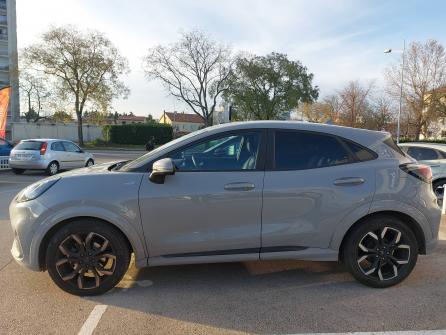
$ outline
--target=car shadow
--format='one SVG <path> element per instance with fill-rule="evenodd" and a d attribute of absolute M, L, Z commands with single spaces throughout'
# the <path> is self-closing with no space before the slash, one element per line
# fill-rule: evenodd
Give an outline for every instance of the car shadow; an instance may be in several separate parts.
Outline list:
<path fill-rule="evenodd" d="M 296 324 L 303 324 L 297 319 L 307 320 L 309 331 L 313 322 L 307 316 L 314 312 L 318 313 L 327 308 L 332 308 L 339 302 L 338 297 L 343 301 L 357 293 L 358 287 L 362 294 L 375 291 L 356 282 L 337 262 L 280 261 L 261 262 L 232 263 L 158 267 L 139 269 L 131 268 L 117 288 L 102 296 L 89 298 L 99 303 L 189 322 L 230 330 L 254 333 L 275 333 L 296 331 Z"/>

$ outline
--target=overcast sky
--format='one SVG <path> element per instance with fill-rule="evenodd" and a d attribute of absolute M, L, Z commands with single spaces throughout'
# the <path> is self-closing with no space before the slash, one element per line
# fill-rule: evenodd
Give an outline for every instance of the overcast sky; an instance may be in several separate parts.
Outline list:
<path fill-rule="evenodd" d="M 118 112 L 133 112 L 138 115 L 152 114 L 157 117 L 164 111 L 187 110 L 182 104 L 169 97 L 158 82 L 146 82 L 140 62 L 149 47 L 172 42 L 178 38 L 179 32 L 194 29 L 205 30 L 212 38 L 230 44 L 235 51 L 242 50 L 261 55 L 274 51 L 287 54 L 291 60 L 300 60 L 314 75 L 314 83 L 320 87 L 320 96 L 324 96 L 341 87 L 350 80 L 376 80 L 378 84 L 382 83 L 383 71 L 390 62 L 398 59 L 398 54 L 383 54 L 385 48 L 402 48 L 403 38 L 407 41 L 423 41 L 431 37 L 446 45 L 446 1 L 389 1 L 329 0 L 293 1 L 227 0 L 221 1 L 196 0 L 17 0 L 17 24 L 19 49 L 38 40 L 40 35 L 51 25 L 74 24 L 82 28 L 103 31 L 129 60 L 131 72 L 125 79 L 131 90 L 128 100 L 117 100 L 113 105 Z"/>

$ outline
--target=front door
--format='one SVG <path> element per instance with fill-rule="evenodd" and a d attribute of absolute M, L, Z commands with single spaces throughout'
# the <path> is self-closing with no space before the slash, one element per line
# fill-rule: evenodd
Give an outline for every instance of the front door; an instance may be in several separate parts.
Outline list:
<path fill-rule="evenodd" d="M 148 172 L 142 181 L 139 197 L 142 220 L 150 258 L 169 260 L 174 263 L 181 259 L 203 256 L 218 257 L 229 257 L 243 254 L 249 259 L 258 259 L 260 245 L 262 194 L 264 171 L 264 138 L 262 131 L 226 133 L 199 141 L 170 153 L 166 156 L 172 158 L 176 167 L 176 174 L 167 176 L 163 184 L 157 184 L 150 181 Z"/>
<path fill-rule="evenodd" d="M 81 150 L 78 146 L 71 142 L 64 141 L 63 144 L 65 148 L 68 160 L 67 164 L 67 168 L 79 168 L 85 166 L 84 155 Z"/>

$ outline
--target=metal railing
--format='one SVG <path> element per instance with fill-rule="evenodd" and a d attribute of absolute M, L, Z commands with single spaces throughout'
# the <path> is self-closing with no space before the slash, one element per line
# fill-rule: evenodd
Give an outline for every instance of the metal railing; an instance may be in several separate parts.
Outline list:
<path fill-rule="evenodd" d="M 9 169 L 9 156 L 0 156 L 0 170 L 4 170 Z"/>

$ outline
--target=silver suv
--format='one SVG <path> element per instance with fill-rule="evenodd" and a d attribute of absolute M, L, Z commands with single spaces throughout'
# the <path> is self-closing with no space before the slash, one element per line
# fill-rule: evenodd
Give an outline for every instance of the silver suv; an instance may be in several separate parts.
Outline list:
<path fill-rule="evenodd" d="M 61 170 L 67 170 L 94 165 L 94 158 L 92 154 L 84 151 L 71 141 L 56 139 L 30 139 L 20 141 L 13 149 L 10 154 L 9 165 L 15 174 L 21 174 L 27 170 L 45 170 L 48 175 L 55 175 Z"/>
<path fill-rule="evenodd" d="M 437 242 L 440 219 L 440 212 L 431 184 L 431 169 L 404 155 L 394 143 L 388 133 L 308 123 L 282 122 L 244 122 L 206 128 L 166 144 L 133 161 L 99 165 L 66 173 L 39 181 L 20 192 L 10 204 L 11 222 L 15 238 L 11 252 L 17 261 L 33 270 L 46 270 L 57 285 L 67 292 L 78 295 L 92 295 L 104 293 L 119 282 L 127 270 L 133 252 L 137 267 L 199 263 L 286 259 L 342 261 L 356 279 L 369 286 L 386 287 L 399 283 L 410 274 L 416 263 L 418 255 L 431 253 Z"/>

